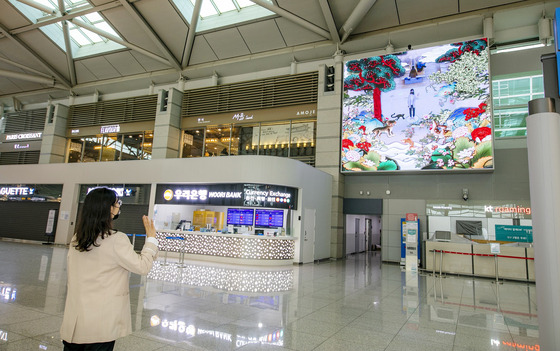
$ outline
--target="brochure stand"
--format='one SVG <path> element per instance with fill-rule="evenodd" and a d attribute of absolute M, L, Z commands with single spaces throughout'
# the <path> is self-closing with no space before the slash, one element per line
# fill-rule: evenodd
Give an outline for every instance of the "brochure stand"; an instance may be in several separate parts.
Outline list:
<path fill-rule="evenodd" d="M 56 231 L 56 222 L 58 210 L 56 209 L 50 209 L 49 212 L 46 229 L 45 231 L 45 235 L 47 238 L 47 242 L 42 244 L 45 245 L 52 245 L 54 240 L 54 235 Z"/>
<path fill-rule="evenodd" d="M 419 234 L 420 228 L 417 214 L 407 214 L 407 218 L 401 218 L 401 265 L 405 266 L 406 271 L 412 271 L 417 272 L 420 259 L 420 247 Z"/>

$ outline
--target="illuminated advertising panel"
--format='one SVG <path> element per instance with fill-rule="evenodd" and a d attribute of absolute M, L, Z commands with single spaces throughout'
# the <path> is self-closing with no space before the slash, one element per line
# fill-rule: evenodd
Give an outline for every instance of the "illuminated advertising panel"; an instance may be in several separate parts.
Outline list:
<path fill-rule="evenodd" d="M 493 170 L 492 118 L 490 104 L 489 58 L 486 38 L 380 56 L 351 60 L 344 63 L 344 84 L 341 153 L 341 171 L 346 172 L 410 171 L 438 170 L 447 172 L 461 170 Z"/>

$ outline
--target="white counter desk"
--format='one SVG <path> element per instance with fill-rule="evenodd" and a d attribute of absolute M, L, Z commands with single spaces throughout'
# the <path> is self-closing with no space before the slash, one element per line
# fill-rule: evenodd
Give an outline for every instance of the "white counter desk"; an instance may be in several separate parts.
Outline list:
<path fill-rule="evenodd" d="M 172 230 L 157 230 L 157 238 L 159 242 L 160 257 L 166 252 L 183 253 L 185 258 L 226 263 L 231 263 L 257 265 L 292 265 L 294 257 L 294 237 L 288 236 L 282 236 L 272 237 L 256 235 L 234 234 L 227 234 L 211 232 L 203 232 Z"/>
<path fill-rule="evenodd" d="M 440 242 L 429 240 L 424 242 L 426 249 L 426 263 L 425 268 L 429 271 L 434 271 L 439 272 L 457 274 L 478 276 L 492 278 L 496 277 L 496 259 L 498 268 L 498 277 L 501 279 L 508 279 L 524 281 L 535 281 L 534 266 L 534 248 L 520 243 L 501 244 L 500 249 L 500 253 L 495 256 L 491 252 L 490 244 L 480 244 L 476 242 L 470 242 L 466 239 L 462 242 Z"/>

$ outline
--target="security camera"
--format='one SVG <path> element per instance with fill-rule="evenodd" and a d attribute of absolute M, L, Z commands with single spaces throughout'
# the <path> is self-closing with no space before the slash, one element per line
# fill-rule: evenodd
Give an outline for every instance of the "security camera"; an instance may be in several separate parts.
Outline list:
<path fill-rule="evenodd" d="M 469 196 L 468 192 L 469 194 L 468 188 L 467 190 L 466 188 L 462 190 L 462 197 L 464 201 L 467 201 L 469 197 Z"/>

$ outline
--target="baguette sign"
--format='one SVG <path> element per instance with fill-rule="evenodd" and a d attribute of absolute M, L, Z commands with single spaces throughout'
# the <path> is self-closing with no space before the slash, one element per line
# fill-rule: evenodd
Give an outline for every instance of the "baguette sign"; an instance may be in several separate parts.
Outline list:
<path fill-rule="evenodd" d="M 0 195 L 8 195 L 15 196 L 19 195 L 22 196 L 33 195 L 35 192 L 35 188 L 29 187 L 1 187 L 0 190 Z"/>

